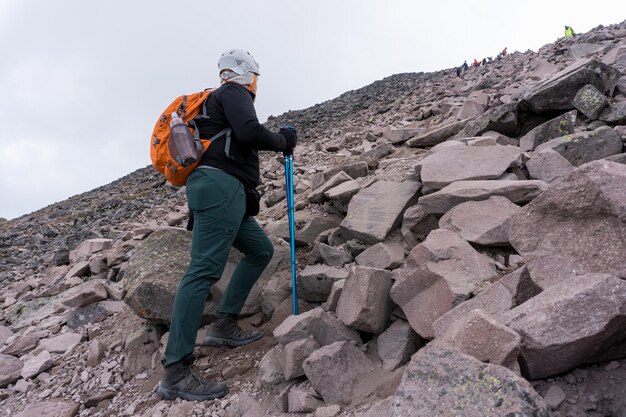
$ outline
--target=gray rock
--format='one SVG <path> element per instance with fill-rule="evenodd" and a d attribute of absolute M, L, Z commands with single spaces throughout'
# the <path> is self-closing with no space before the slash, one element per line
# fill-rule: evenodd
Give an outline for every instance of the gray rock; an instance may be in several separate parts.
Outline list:
<path fill-rule="evenodd" d="M 595 87 L 589 84 L 581 88 L 577 93 L 572 103 L 572 105 L 591 120 L 595 120 L 607 104 L 607 97 Z"/>
<path fill-rule="evenodd" d="M 345 282 L 336 310 L 337 316 L 344 324 L 354 329 L 374 333 L 381 333 L 388 326 L 391 310 L 391 302 L 389 291 L 392 285 L 392 274 L 388 271 L 358 266 L 352 268 Z"/>
<path fill-rule="evenodd" d="M 605 160 L 622 164 L 626 164 L 626 153 L 622 153 L 620 154 L 614 155 L 603 159 Z"/>
<path fill-rule="evenodd" d="M 48 351 L 44 350 L 34 357 L 26 361 L 21 371 L 21 377 L 25 379 L 33 378 L 34 377 L 53 366 L 55 362 Z"/>
<path fill-rule="evenodd" d="M 342 170 L 344 172 L 354 179 L 367 176 L 369 172 L 369 168 L 367 162 L 363 161 L 356 161 L 358 162 L 353 162 L 331 168 L 321 173 L 317 173 L 311 177 L 312 184 L 312 188 L 316 189 Z"/>
<path fill-rule="evenodd" d="M 284 346 L 282 354 L 283 360 L 282 367 L 285 379 L 289 380 L 305 375 L 302 366 L 303 361 L 315 351 L 321 347 L 312 335 L 307 338 L 307 339 L 294 341 L 289 343 Z"/>
<path fill-rule="evenodd" d="M 69 289 L 60 294 L 59 301 L 63 304 L 70 307 L 81 307 L 101 300 L 105 300 L 108 296 L 104 280 L 91 280 L 75 287 Z"/>
<path fill-rule="evenodd" d="M 321 203 L 325 201 L 326 197 L 324 193 L 329 190 L 344 182 L 352 180 L 352 179 L 349 175 L 342 171 L 340 171 L 332 177 L 319 187 L 309 194 L 307 198 L 310 202 L 315 203 Z"/>
<path fill-rule="evenodd" d="M 353 341 L 360 344 L 361 340 L 357 332 L 347 327 L 331 313 L 325 312 L 321 306 L 314 309 L 296 316 L 289 316 L 275 329 L 273 333 L 275 337 L 283 346 L 293 341 L 305 339 L 312 335 L 322 347 L 338 341 Z"/>
<path fill-rule="evenodd" d="M 5 326 L 1 326 L 0 324 L 0 346 L 4 345 L 4 344 L 7 340 L 9 338 L 14 335 L 13 331 L 7 327 Z"/>
<path fill-rule="evenodd" d="M 540 287 L 545 288 L 573 275 L 589 273 L 607 273 L 622 277 L 626 277 L 626 259 L 623 255 L 626 251 L 626 166 L 617 163 L 601 160 L 584 165 L 559 181 L 535 200 L 516 213 L 506 225 L 511 244 L 526 262 L 532 278 Z"/>
<path fill-rule="evenodd" d="M 595 363 L 623 357 L 626 353 L 626 281 L 607 274 L 587 274 L 579 276 L 573 276 L 552 286 L 530 300 L 502 315 L 502 321 L 522 336 L 523 373 L 530 379 L 541 379 L 562 373 L 584 364 Z"/>
<path fill-rule="evenodd" d="M 392 153 L 395 148 L 391 143 L 384 143 L 375 147 L 369 151 L 365 152 L 357 157 L 359 159 L 368 162 L 373 161 L 377 161 Z"/>
<path fill-rule="evenodd" d="M 440 189 L 456 181 L 471 180 L 481 180 L 496 179 L 505 173 L 508 168 L 514 166 L 521 166 L 521 151 L 517 146 L 494 146 L 476 147 L 470 146 L 443 150 L 432 154 L 421 160 L 421 170 L 420 175 L 424 193 Z"/>
<path fill-rule="evenodd" d="M 296 389 L 289 391 L 288 396 L 288 411 L 291 413 L 309 413 L 315 411 L 319 407 L 323 406 L 325 404 L 323 402 L 313 396 L 308 392 Z"/>
<path fill-rule="evenodd" d="M 67 326 L 75 330 L 87 324 L 101 322 L 111 315 L 121 311 L 125 304 L 123 302 L 105 301 L 100 301 L 72 310 L 67 319 Z"/>
<path fill-rule="evenodd" d="M 459 110 L 457 117 L 462 119 L 465 118 L 474 118 L 479 116 L 485 112 L 485 106 L 482 104 L 475 101 L 471 99 L 465 99 L 462 106 Z"/>
<path fill-rule="evenodd" d="M 26 335 L 17 338 L 11 342 L 6 346 L 2 350 L 2 354 L 7 355 L 16 356 L 20 356 L 31 351 L 36 347 L 38 342 L 38 338 L 32 335 Z"/>
<path fill-rule="evenodd" d="M 125 341 L 123 369 L 123 379 L 127 381 L 152 367 L 152 355 L 159 350 L 161 336 L 155 326 L 151 325 L 137 330 L 128 336 Z"/>
<path fill-rule="evenodd" d="M 404 249 L 402 244 L 394 242 L 382 242 L 368 248 L 356 257 L 355 260 L 358 265 L 368 267 L 382 269 L 395 269 L 402 266 L 404 258 Z"/>
<path fill-rule="evenodd" d="M 79 345 L 82 340 L 83 336 L 81 334 L 77 333 L 68 332 L 48 339 L 42 339 L 40 342 L 40 346 L 44 349 L 52 353 L 59 353 L 64 354 L 70 352 L 74 348 Z"/>
<path fill-rule="evenodd" d="M 17 358 L 10 355 L 0 354 L 0 388 L 4 388 L 13 383 L 17 381 L 21 376 L 21 370 L 23 367 L 23 362 Z"/>
<path fill-rule="evenodd" d="M 341 411 L 341 409 L 339 405 L 331 405 L 329 406 L 323 407 L 319 407 L 316 411 L 314 417 L 337 417 Z"/>
<path fill-rule="evenodd" d="M 91 341 L 89 345 L 88 355 L 86 365 L 95 368 L 99 364 L 103 357 L 106 349 L 106 345 L 101 341 L 96 339 Z"/>
<path fill-rule="evenodd" d="M 496 246 L 508 245 L 509 244 L 505 226 L 505 222 L 521 208 L 510 202 L 507 198 L 499 196 L 493 196 L 486 200 L 482 201 L 470 201 L 457 205 L 445 214 L 439 221 L 439 226 L 443 229 L 451 230 L 467 241 L 481 245 Z"/>
<path fill-rule="evenodd" d="M 515 332 L 497 321 L 482 310 L 478 309 L 469 312 L 467 316 L 457 321 L 449 328 L 432 342 L 433 347 L 445 347 L 458 350 L 483 362 L 504 366 L 514 371 L 519 369 L 517 358 L 520 352 L 520 336 Z"/>
<path fill-rule="evenodd" d="M 530 158 L 526 163 L 526 167 L 530 178 L 544 181 L 550 183 L 568 174 L 574 169 L 568 160 L 552 149 L 543 149 L 534 152 Z"/>
<path fill-rule="evenodd" d="M 73 264 L 86 260 L 92 255 L 98 252 L 106 250 L 112 248 L 114 242 L 110 239 L 99 238 L 95 239 L 89 239 L 82 242 L 73 250 L 69 254 L 70 263 Z"/>
<path fill-rule="evenodd" d="M 470 356 L 452 350 L 427 348 L 421 350 L 413 356 L 406 369 L 391 406 L 391 417 L 442 416 L 482 417 L 489 416 L 518 416 L 550 417 L 549 408 L 528 382 L 501 366 L 482 363 Z"/>
<path fill-rule="evenodd" d="M 527 269 L 522 267 L 517 270 L 505 276 L 474 297 L 468 300 L 463 302 L 437 319 L 433 324 L 435 338 L 439 338 L 449 329 L 454 326 L 454 323 L 465 318 L 475 309 L 480 309 L 495 317 L 500 317 L 501 314 L 523 303 L 538 294 L 542 291 L 531 279 Z"/>
<path fill-rule="evenodd" d="M 330 189 L 324 193 L 327 198 L 338 208 L 343 212 L 347 212 L 348 207 L 351 200 L 353 196 L 357 194 L 360 190 L 361 186 L 358 182 L 354 180 L 350 180 Z"/>
<path fill-rule="evenodd" d="M 406 145 L 410 147 L 422 147 L 433 146 L 442 142 L 453 136 L 463 129 L 470 119 L 466 117 L 465 119 L 430 130 L 418 134 L 407 141 Z"/>
<path fill-rule="evenodd" d="M 72 401 L 62 400 L 48 400 L 50 401 L 38 402 L 29 405 L 21 412 L 15 415 L 15 417 L 74 417 L 78 415 L 79 407 L 81 405 Z"/>
<path fill-rule="evenodd" d="M 478 136 L 487 131 L 495 131 L 506 135 L 512 137 L 516 136 L 518 126 L 517 115 L 519 102 L 511 102 L 488 110 L 477 118 L 469 122 L 457 135 L 457 137 L 473 137 Z"/>
<path fill-rule="evenodd" d="M 391 371 L 407 362 L 412 355 L 421 347 L 424 345 L 424 341 L 415 333 L 407 322 L 403 320 L 396 320 L 377 338 L 377 348 L 378 354 L 383 363 L 383 370 Z"/>
<path fill-rule="evenodd" d="M 347 239 L 356 238 L 369 243 L 377 243 L 384 240 L 393 227 L 398 225 L 404 211 L 417 197 L 420 184 L 413 181 L 405 181 L 401 183 L 386 181 L 379 181 L 359 191 L 350 202 L 347 216 L 340 225 L 341 232 Z"/>
<path fill-rule="evenodd" d="M 432 232 L 425 241 L 414 248 L 407 259 L 407 268 L 400 271 L 390 293 L 392 300 L 401 307 L 411 326 L 421 337 L 429 339 L 434 336 L 433 323 L 442 315 L 470 297 L 484 281 L 488 281 L 496 276 L 496 272 L 489 259 L 474 250 L 467 242 L 451 231 L 440 229 Z"/>
<path fill-rule="evenodd" d="M 273 385 L 277 384 L 285 380 L 282 365 L 282 346 L 277 345 L 266 353 L 259 364 L 258 379 L 262 384 Z"/>
<path fill-rule="evenodd" d="M 301 229 L 297 230 L 296 229 L 295 238 L 296 245 L 302 247 L 312 244 L 317 241 L 320 234 L 331 229 L 338 227 L 342 220 L 341 217 L 331 214 L 326 214 L 309 220 Z"/>
<path fill-rule="evenodd" d="M 519 145 L 522 151 L 529 151 L 533 150 L 538 146 L 552 139 L 565 136 L 574 133 L 577 111 L 573 110 L 550 120 L 536 127 L 520 138 Z"/>
<path fill-rule="evenodd" d="M 290 297 L 292 292 L 290 287 L 291 279 L 291 271 L 283 271 L 278 273 L 277 273 L 270 279 L 261 292 L 260 299 L 262 311 L 266 317 L 271 318 L 275 310 L 282 302 Z"/>
<path fill-rule="evenodd" d="M 493 196 L 502 196 L 507 198 L 512 202 L 518 204 L 526 203 L 532 200 L 548 188 L 548 184 L 543 181 L 537 180 L 481 180 L 477 181 L 461 181 L 455 182 L 434 193 L 419 198 L 418 203 L 426 213 L 439 214 L 444 214 L 457 205 L 467 201 L 480 201 L 485 200 Z"/>
<path fill-rule="evenodd" d="M 238 393 L 229 398 L 230 402 L 225 414 L 224 417 L 256 417 L 264 415 L 264 409 L 258 401 L 247 394 L 243 393 Z"/>
<path fill-rule="evenodd" d="M 65 277 L 67 278 L 78 277 L 84 277 L 88 275 L 89 275 L 90 269 L 90 262 L 86 261 L 80 261 L 75 264 L 72 267 L 67 273 Z"/>
<path fill-rule="evenodd" d="M 349 403 L 353 398 L 353 389 L 359 380 L 374 371 L 374 364 L 360 349 L 351 343 L 342 341 L 321 348 L 313 353 L 304 361 L 303 366 L 306 375 L 313 387 L 322 397 L 327 404 L 338 403 Z"/>
<path fill-rule="evenodd" d="M 410 207 L 405 211 L 401 227 L 401 231 L 404 242 L 411 248 L 413 247 L 426 237 L 431 231 L 438 228 L 438 220 L 436 216 L 427 212 L 418 204 L 417 205 Z"/>
<path fill-rule="evenodd" d="M 321 257 L 326 265 L 334 267 L 341 267 L 347 263 L 352 262 L 353 258 L 351 254 L 349 253 L 323 243 L 319 243 L 317 248 Z"/>
<path fill-rule="evenodd" d="M 619 71 L 598 61 L 583 59 L 576 62 L 559 72 L 554 74 L 531 90 L 524 99 L 523 103 L 536 113 L 545 113 L 557 110 L 569 110 L 573 108 L 572 103 L 579 90 L 587 84 L 591 84 L 604 94 L 611 94 L 621 75 Z"/>
<path fill-rule="evenodd" d="M 566 394 L 564 392 L 559 386 L 554 384 L 549 387 L 544 397 L 545 402 L 553 409 L 557 409 L 566 398 Z"/>
<path fill-rule="evenodd" d="M 626 102 L 617 102 L 611 104 L 606 108 L 599 114 L 598 119 L 606 123 L 623 125 L 626 124 Z"/>
<path fill-rule="evenodd" d="M 337 306 L 342 292 L 345 285 L 345 280 L 341 280 L 334 283 L 329 296 L 326 302 L 322 305 L 325 311 L 336 311 Z"/>
<path fill-rule="evenodd" d="M 383 138 L 389 140 L 392 144 L 397 145 L 405 142 L 410 138 L 423 131 L 423 128 L 395 128 L 391 127 L 387 127 L 383 133 Z"/>
<path fill-rule="evenodd" d="M 324 265 L 308 265 L 297 275 L 298 289 L 298 296 L 305 301 L 314 302 L 323 302 L 327 300 L 334 282 L 345 279 L 348 275 L 348 271 L 331 267 Z"/>

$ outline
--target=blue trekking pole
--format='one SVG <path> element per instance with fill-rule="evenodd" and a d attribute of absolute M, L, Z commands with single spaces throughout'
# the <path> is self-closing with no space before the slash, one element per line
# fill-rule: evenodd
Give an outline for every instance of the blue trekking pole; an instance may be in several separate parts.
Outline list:
<path fill-rule="evenodd" d="M 298 300 L 297 291 L 296 268 L 295 239 L 294 199 L 293 180 L 293 154 L 284 154 L 285 162 L 285 170 L 286 190 L 287 206 L 289 223 L 290 245 L 291 258 L 292 276 L 292 291 L 293 313 L 294 315 L 298 315 Z"/>

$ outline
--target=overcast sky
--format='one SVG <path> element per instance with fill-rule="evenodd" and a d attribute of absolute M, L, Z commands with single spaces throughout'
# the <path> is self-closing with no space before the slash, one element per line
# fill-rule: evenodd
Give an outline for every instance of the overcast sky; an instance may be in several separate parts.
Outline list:
<path fill-rule="evenodd" d="M 459 65 L 463 60 L 495 55 L 506 46 L 509 52 L 535 50 L 561 36 L 566 23 L 578 32 L 626 20 L 626 0 L 594 2 L 584 1 L 412 1 L 270 0 L 258 1 L 66 0 L 0 0 L 0 217 L 14 218 L 108 183 L 150 163 L 148 141 L 159 113 L 177 96 L 218 85 L 217 59 L 226 48 L 247 48 L 260 64 L 261 75 L 256 106 L 260 121 L 289 110 L 306 108 L 395 73 L 439 70 Z"/>

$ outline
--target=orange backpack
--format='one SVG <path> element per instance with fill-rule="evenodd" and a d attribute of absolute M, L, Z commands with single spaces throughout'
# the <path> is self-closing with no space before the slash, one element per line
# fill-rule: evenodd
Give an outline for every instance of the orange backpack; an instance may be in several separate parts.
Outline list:
<path fill-rule="evenodd" d="M 163 111 L 154 128 L 150 142 L 150 155 L 152 163 L 156 170 L 165 175 L 166 179 L 174 186 L 181 186 L 185 185 L 187 178 L 200 162 L 202 155 L 210 145 L 212 141 L 226 133 L 226 130 L 219 133 L 210 139 L 199 139 L 199 131 L 194 121 L 202 109 L 202 114 L 206 114 L 204 105 L 207 99 L 215 90 L 209 89 L 203 91 L 189 95 L 184 95 L 177 98 Z M 170 124 L 172 112 L 176 112 L 187 125 L 195 138 L 199 157 L 194 163 L 185 166 L 179 163 L 172 155 L 170 144 Z"/>

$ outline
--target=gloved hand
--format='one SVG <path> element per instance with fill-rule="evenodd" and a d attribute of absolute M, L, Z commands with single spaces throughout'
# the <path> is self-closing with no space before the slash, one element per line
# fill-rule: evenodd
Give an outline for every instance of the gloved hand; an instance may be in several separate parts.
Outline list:
<path fill-rule="evenodd" d="M 291 125 L 286 125 L 280 128 L 279 133 L 285 137 L 286 141 L 286 148 L 283 152 L 284 155 L 293 155 L 293 150 L 296 146 L 297 142 L 297 135 L 295 127 Z"/>

